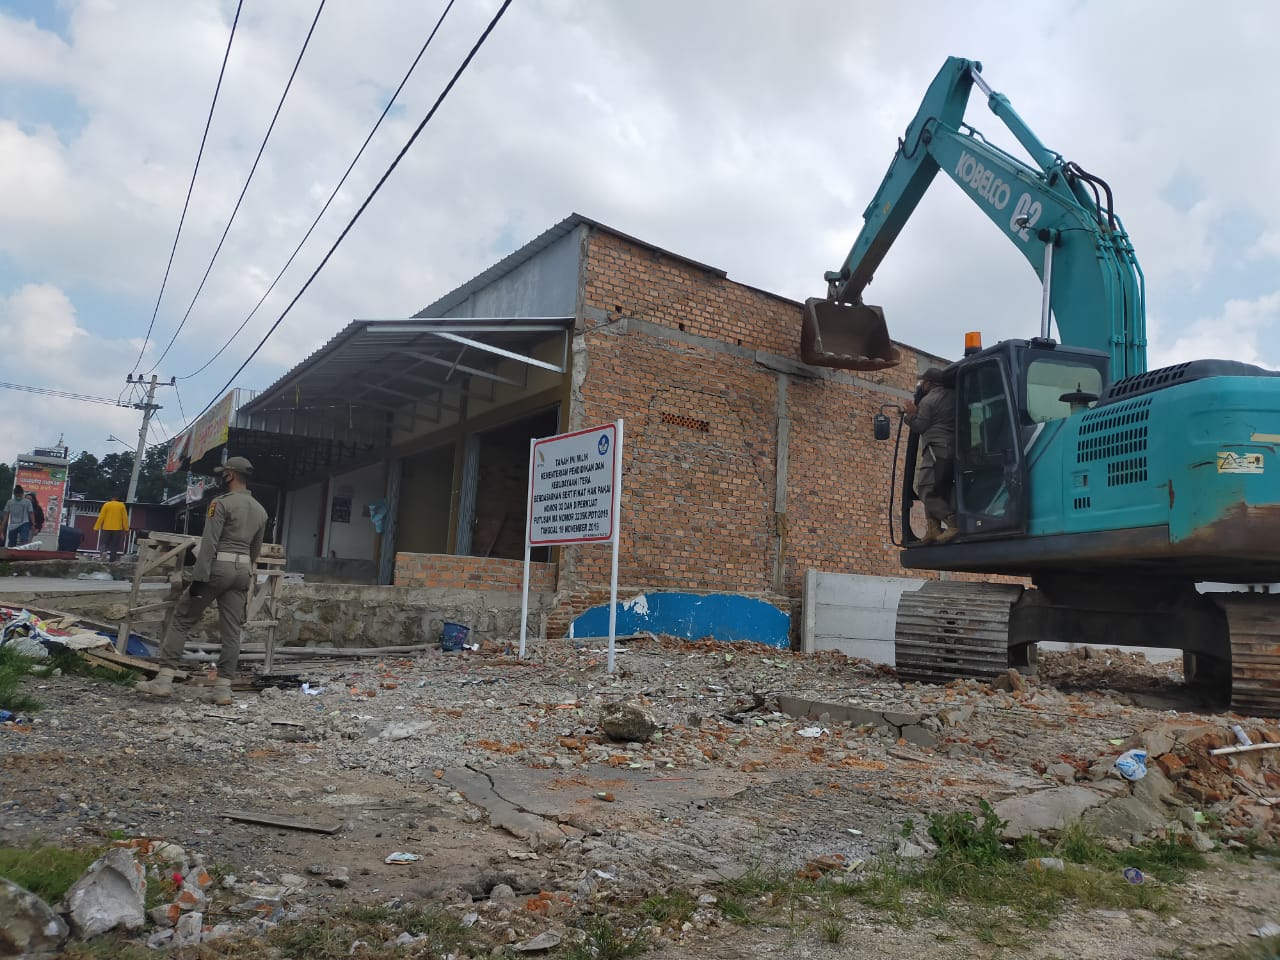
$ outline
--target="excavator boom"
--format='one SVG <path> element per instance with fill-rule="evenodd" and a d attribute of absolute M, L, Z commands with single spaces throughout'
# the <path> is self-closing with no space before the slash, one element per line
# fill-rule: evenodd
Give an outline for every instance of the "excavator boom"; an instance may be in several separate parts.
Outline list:
<path fill-rule="evenodd" d="M 864 215 L 864 225 L 841 269 L 827 273 L 828 296 L 806 302 L 802 332 L 802 358 L 808 363 L 845 369 L 879 369 L 899 362 L 880 308 L 863 303 L 863 291 L 940 169 L 949 175 L 1022 253 L 1042 281 L 1045 290 L 1040 334 L 1047 337 L 1052 313 L 1064 342 L 1107 352 L 1116 378 L 1146 370 L 1145 307 L 1142 274 L 1126 232 L 1111 208 L 1110 190 L 1105 183 L 1043 145 L 1003 96 L 986 85 L 978 62 L 950 57 L 930 87 L 896 151 L 889 169 Z M 985 92 L 988 103 L 1033 161 L 1027 163 L 992 145 L 962 119 L 973 86 Z"/>

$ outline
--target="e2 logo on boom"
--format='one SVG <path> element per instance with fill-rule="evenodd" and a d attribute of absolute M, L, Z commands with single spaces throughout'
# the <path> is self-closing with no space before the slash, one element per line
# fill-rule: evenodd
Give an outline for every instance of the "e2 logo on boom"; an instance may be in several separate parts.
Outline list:
<path fill-rule="evenodd" d="M 1015 205 L 1015 209 L 1009 223 L 1009 229 L 1025 241 L 1030 239 L 1030 231 L 1037 223 L 1042 213 L 1042 205 L 1037 201 L 1033 202 L 1029 193 L 1023 193 Z"/>

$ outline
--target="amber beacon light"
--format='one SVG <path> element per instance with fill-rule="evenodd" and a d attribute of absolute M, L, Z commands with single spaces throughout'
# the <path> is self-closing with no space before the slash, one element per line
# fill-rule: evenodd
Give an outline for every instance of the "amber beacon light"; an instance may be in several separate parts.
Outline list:
<path fill-rule="evenodd" d="M 966 357 L 981 351 L 982 347 L 982 340 L 981 333 L 977 331 L 965 332 L 964 339 L 964 353 Z"/>

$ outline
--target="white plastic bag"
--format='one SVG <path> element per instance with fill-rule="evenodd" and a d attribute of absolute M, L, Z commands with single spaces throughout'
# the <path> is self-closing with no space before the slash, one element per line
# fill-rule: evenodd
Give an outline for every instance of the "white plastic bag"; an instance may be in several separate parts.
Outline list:
<path fill-rule="evenodd" d="M 1146 762 L 1148 755 L 1145 750 L 1134 749 L 1125 752 L 1115 760 L 1114 764 L 1117 770 L 1126 780 L 1133 781 L 1141 780 L 1147 774 Z"/>

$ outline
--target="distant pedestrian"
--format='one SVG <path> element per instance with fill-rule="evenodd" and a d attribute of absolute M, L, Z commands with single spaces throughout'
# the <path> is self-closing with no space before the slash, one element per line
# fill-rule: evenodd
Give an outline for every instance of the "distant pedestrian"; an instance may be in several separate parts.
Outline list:
<path fill-rule="evenodd" d="M 123 548 L 129 524 L 127 509 L 118 495 L 114 495 L 102 508 L 93 528 L 99 532 L 99 554 L 105 549 L 109 555 L 109 562 L 115 563 Z"/>
<path fill-rule="evenodd" d="M 30 541 L 33 515 L 31 502 L 25 498 L 23 488 L 19 485 L 15 485 L 12 497 L 4 507 L 6 538 L 6 545 L 10 548 L 27 544 Z"/>

